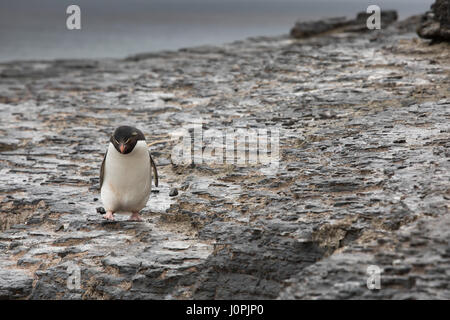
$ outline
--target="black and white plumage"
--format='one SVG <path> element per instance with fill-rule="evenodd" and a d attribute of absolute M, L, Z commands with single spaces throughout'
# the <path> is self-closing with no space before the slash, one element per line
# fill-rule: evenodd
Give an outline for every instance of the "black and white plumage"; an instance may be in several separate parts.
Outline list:
<path fill-rule="evenodd" d="M 143 134 L 140 130 L 130 126 L 121 126 L 116 129 L 110 139 L 110 142 L 102 163 L 100 173 L 100 181 L 101 197 L 106 213 L 103 217 L 109 220 L 114 220 L 114 213 L 119 212 L 128 212 L 132 213 L 130 220 L 135 220 L 140 221 L 139 211 L 145 207 L 150 195 L 151 191 L 152 178 L 154 178 L 155 186 L 158 186 L 158 176 L 156 166 L 152 158 Z"/>

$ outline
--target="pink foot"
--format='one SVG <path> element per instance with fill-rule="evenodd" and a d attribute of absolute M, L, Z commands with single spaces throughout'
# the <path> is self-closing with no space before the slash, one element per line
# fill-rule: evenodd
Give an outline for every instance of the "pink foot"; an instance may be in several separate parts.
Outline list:
<path fill-rule="evenodd" d="M 108 219 L 106 220 L 114 221 L 114 216 L 112 211 L 108 211 L 104 216 L 103 214 L 103 218 Z"/>
<path fill-rule="evenodd" d="M 143 220 L 140 216 L 138 212 L 134 213 L 133 212 L 129 219 L 129 221 L 143 221 Z"/>

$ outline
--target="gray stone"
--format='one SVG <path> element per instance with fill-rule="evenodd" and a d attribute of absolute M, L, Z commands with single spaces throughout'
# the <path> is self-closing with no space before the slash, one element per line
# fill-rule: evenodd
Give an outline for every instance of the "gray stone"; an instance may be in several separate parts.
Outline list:
<path fill-rule="evenodd" d="M 14 299 L 27 298 L 31 292 L 32 286 L 33 278 L 28 275 L 24 272 L 19 270 L 11 269 L 5 269 L 1 268 L 0 271 L 0 299 Z"/>
<path fill-rule="evenodd" d="M 176 188 L 172 188 L 169 193 L 169 196 L 173 197 L 178 195 L 178 189 Z"/>
<path fill-rule="evenodd" d="M 423 38 L 430 39 L 438 41 L 450 41 L 450 3 L 446 0 L 437 0 L 431 5 L 431 10 L 427 12 L 423 15 L 417 30 L 418 35 Z"/>
<path fill-rule="evenodd" d="M 290 31 L 290 35 L 295 38 L 306 38 L 326 33 L 327 32 L 336 31 L 357 32 L 370 31 L 367 27 L 367 19 L 372 15 L 365 12 L 360 12 L 355 19 L 348 19 L 344 17 L 336 17 L 313 21 L 298 21 Z M 397 21 L 398 17 L 397 12 L 393 10 L 382 10 L 380 15 L 382 27 L 384 28 Z"/>

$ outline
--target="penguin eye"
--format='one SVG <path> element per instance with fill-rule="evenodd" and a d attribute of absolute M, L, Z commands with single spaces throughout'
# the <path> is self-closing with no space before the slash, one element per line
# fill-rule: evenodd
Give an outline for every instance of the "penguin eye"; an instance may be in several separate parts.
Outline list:
<path fill-rule="evenodd" d="M 125 144 L 128 144 L 130 142 L 131 138 L 128 138 L 125 142 Z"/>
<path fill-rule="evenodd" d="M 118 144 L 119 144 L 118 140 L 114 137 L 113 138 L 117 145 Z"/>

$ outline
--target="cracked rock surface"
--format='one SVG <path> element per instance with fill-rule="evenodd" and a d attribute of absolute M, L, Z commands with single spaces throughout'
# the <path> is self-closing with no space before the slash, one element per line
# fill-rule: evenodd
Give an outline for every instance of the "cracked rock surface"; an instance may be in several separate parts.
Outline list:
<path fill-rule="evenodd" d="M 0 63 L 0 230 L 0 298 L 21 299 L 252 299 L 379 298 L 450 298 L 450 222 L 448 213 L 450 197 L 450 44 L 441 43 L 432 47 L 415 35 L 414 28 L 392 27 L 362 34 L 336 33 L 296 41 L 287 36 L 254 38 L 219 46 L 206 46 L 132 56 L 122 60 L 65 60 Z M 145 133 L 160 174 L 160 185 L 141 214 L 145 222 L 128 222 L 126 216 L 117 215 L 115 223 L 104 221 L 96 209 L 101 206 L 98 188 L 99 169 L 112 130 L 120 124 L 133 124 Z M 278 127 L 280 160 L 277 170 L 268 170 L 264 164 L 174 164 L 170 154 L 178 142 L 170 134 L 202 117 L 205 128 L 223 130 L 230 128 L 261 129 Z M 381 270 L 381 290 L 367 289 L 367 266 L 376 264 Z M 80 277 L 79 289 L 68 285 L 78 270 Z"/>

